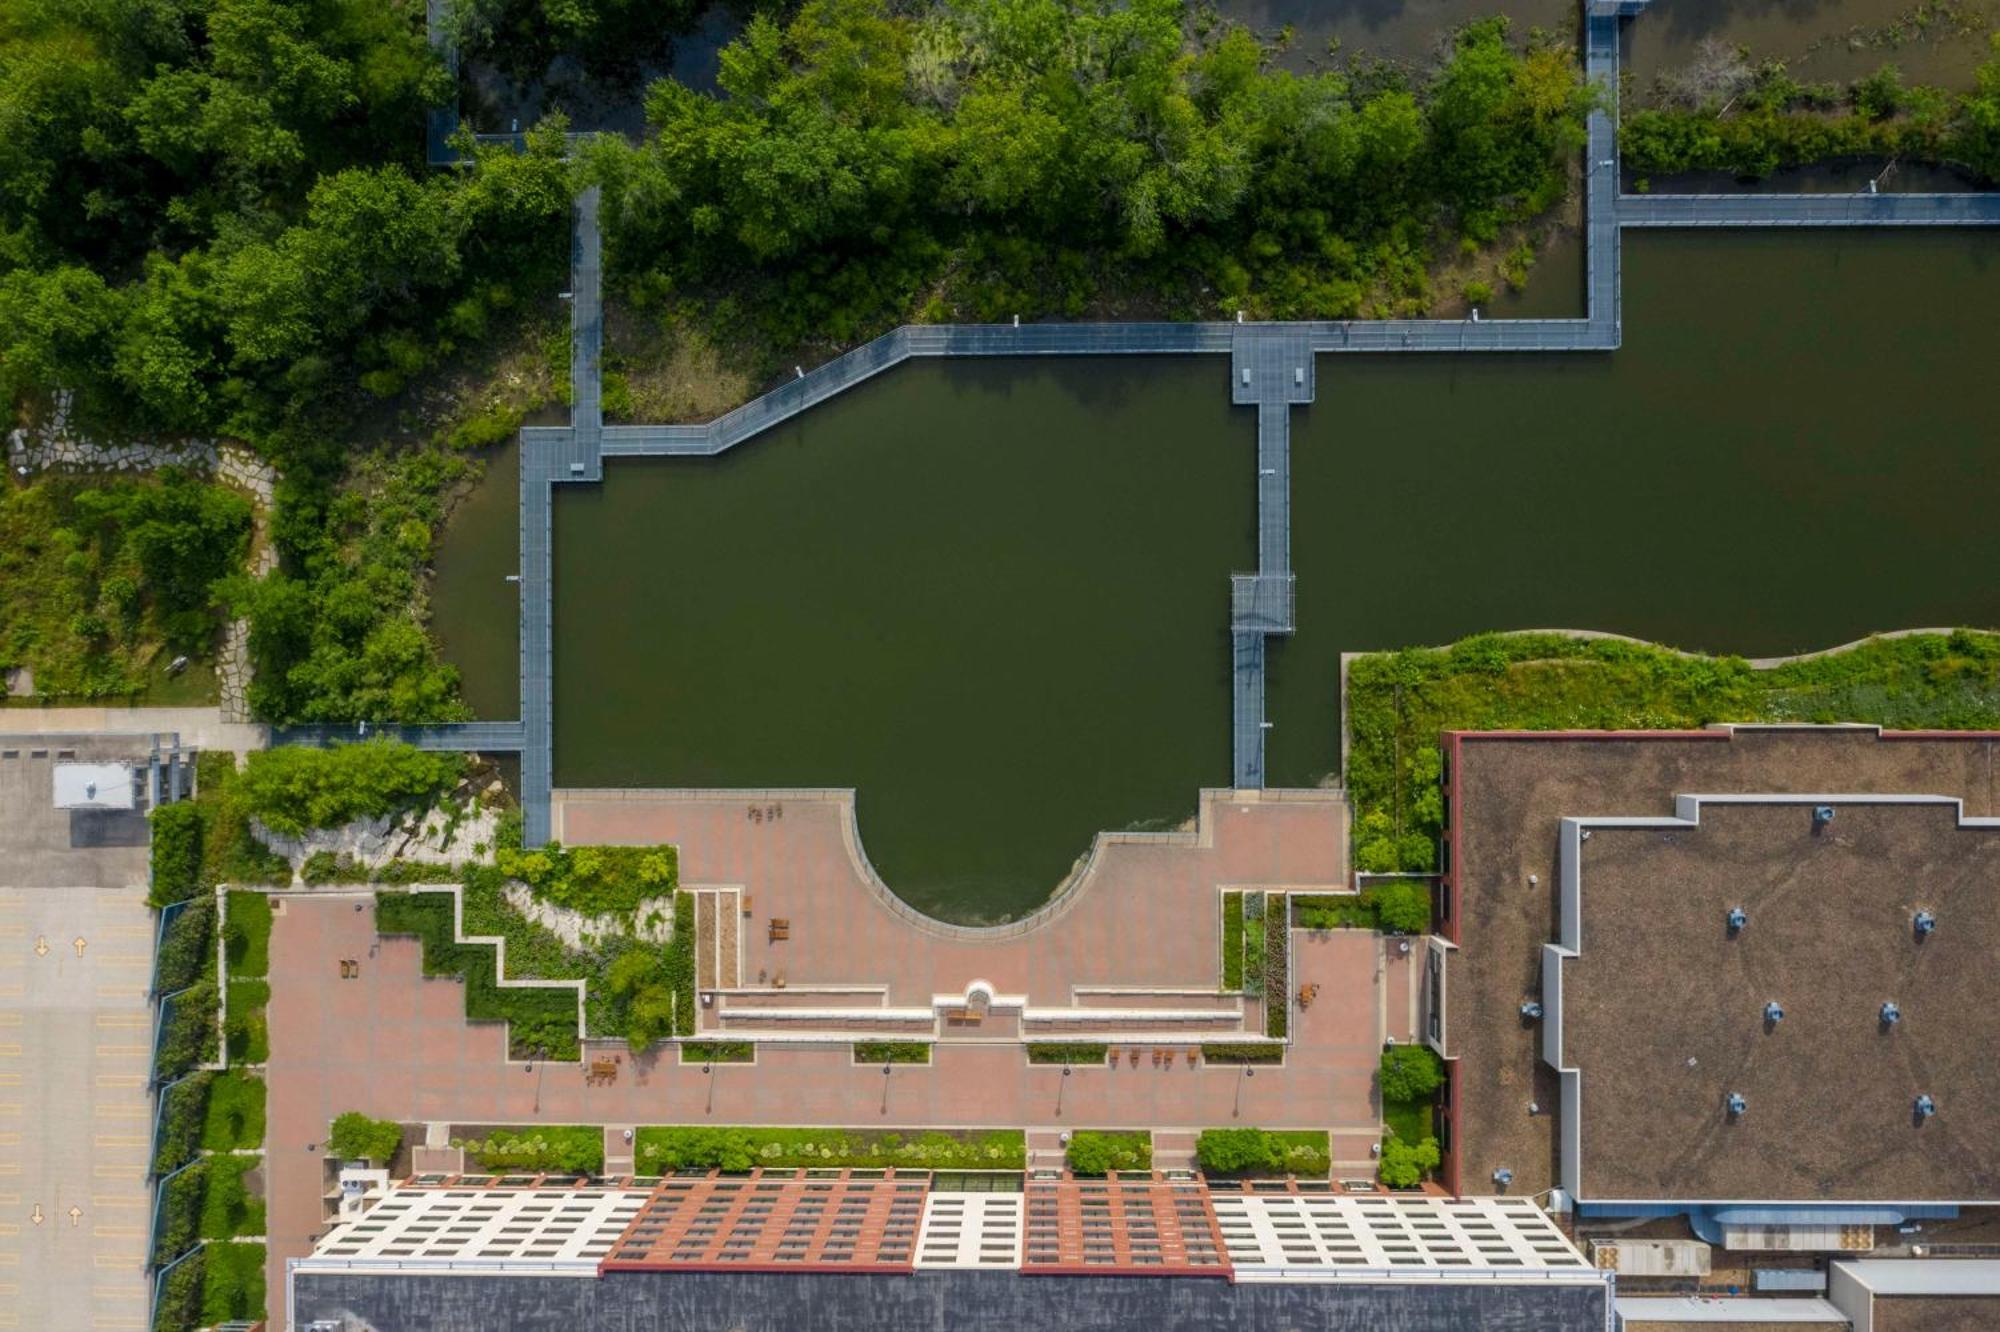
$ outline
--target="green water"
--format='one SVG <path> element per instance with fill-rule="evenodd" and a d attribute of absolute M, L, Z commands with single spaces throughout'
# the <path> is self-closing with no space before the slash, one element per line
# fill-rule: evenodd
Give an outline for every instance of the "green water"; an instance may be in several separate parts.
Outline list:
<path fill-rule="evenodd" d="M 1253 415 L 1228 406 L 1222 358 L 924 363 L 905 367 L 713 462 L 614 462 L 602 487 L 561 488 L 557 506 L 557 780 L 560 785 L 854 786 L 867 852 L 895 889 L 921 908 L 964 921 L 1018 914 L 1046 898 L 1098 829 L 1175 822 L 1229 775 L 1226 575 L 1253 562 Z M 1300 633 L 1272 651 L 1270 773 L 1277 784 L 1314 783 L 1338 767 L 1338 654 L 1508 627 L 1583 626 L 1753 656 L 1821 647 L 1894 626 L 2000 622 L 1991 310 L 2000 307 L 2000 236 L 1988 234 L 1648 234 L 1626 238 L 1624 350 L 1609 356 L 1321 358 L 1318 403 L 1294 415 L 1294 548 Z M 485 560 L 442 636 L 472 689 L 511 704 L 513 589 L 492 574 L 513 559 L 511 493 L 501 522 L 456 521 L 441 560 L 440 579 Z"/>

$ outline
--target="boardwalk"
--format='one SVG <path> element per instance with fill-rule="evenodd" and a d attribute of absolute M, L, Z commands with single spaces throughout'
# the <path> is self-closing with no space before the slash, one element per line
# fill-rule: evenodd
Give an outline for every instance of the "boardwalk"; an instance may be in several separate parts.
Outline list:
<path fill-rule="evenodd" d="M 601 268 L 595 187 L 577 199 L 573 248 L 572 425 L 523 430 L 521 478 L 521 720 L 383 730 L 428 747 L 519 751 L 528 841 L 537 845 L 549 836 L 553 738 L 552 685 L 551 486 L 600 481 L 603 457 L 713 457 L 913 358 L 967 356 L 1231 355 L 1233 401 L 1257 409 L 1258 569 L 1231 580 L 1233 779 L 1239 788 L 1263 785 L 1267 638 L 1293 631 L 1294 584 L 1290 566 L 1289 433 L 1290 405 L 1313 401 L 1316 354 L 1608 352 L 1621 344 L 1621 232 L 1628 227 L 2000 226 L 2000 194 L 1620 195 L 1615 113 L 1621 25 L 1645 9 L 1644 0 L 1597 0 L 1585 5 L 1584 74 L 1607 95 L 1588 119 L 1585 180 L 1586 317 L 1573 319 L 1029 324 L 904 326 L 812 369 L 710 423 L 604 425 L 601 410 Z M 445 140 L 459 125 L 455 109 L 435 111 L 428 127 L 430 159 L 441 164 L 457 160 Z M 279 732 L 279 743 L 325 743 L 353 737 L 355 728 L 299 727 Z M 444 0 L 428 0 L 433 41 L 451 64 L 455 56 L 439 27 Z M 519 135 L 484 135 L 489 142 L 518 141 Z"/>

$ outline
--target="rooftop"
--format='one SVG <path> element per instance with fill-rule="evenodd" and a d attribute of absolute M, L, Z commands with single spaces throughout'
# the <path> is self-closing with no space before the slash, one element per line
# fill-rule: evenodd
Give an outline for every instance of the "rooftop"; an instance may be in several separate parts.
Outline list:
<path fill-rule="evenodd" d="M 1559 937 L 1558 830 L 1563 817 L 1602 815 L 1674 816 L 1677 793 L 1925 792 L 1960 797 L 1967 816 L 1987 816 L 2000 807 L 2000 744 L 1991 736 L 1893 736 L 1867 728 L 1742 728 L 1645 736 L 1611 733 L 1461 733 L 1450 736 L 1451 826 L 1444 931 L 1455 939 L 1444 984 L 1446 1054 L 1455 1061 L 1450 1150 L 1463 1189 L 1483 1192 L 1500 1166 L 1514 1172 L 1509 1192 L 1528 1195 L 1557 1184 L 1558 1078 L 1540 1058 L 1540 1029 L 1519 1017 L 1519 1005 L 1539 991 L 1543 946 Z M 1700 991 L 1678 982 L 1669 992 L 1677 1001 Z"/>
<path fill-rule="evenodd" d="M 1580 955 L 1562 965 L 1561 1066 L 1581 1070 L 1579 1197 L 1591 1200 L 1973 1200 L 2000 1197 L 2000 1081 L 1989 1053 L 2000 1040 L 1989 960 L 2000 948 L 2000 827 L 1962 826 L 1955 801 L 1817 803 L 1784 796 L 1766 804 L 1692 798 L 1682 804 L 1695 823 L 1633 828 L 1591 820 L 1579 852 Z M 1912 926 L 1920 909 L 1940 923 L 1926 936 Z M 1915 1114 L 1917 1096 L 1933 1097 L 1934 1115 Z M 1732 908 L 1748 914 L 1739 931 L 1725 924 Z M 1883 1003 L 1894 1002 L 1899 1020 L 1883 1021 Z M 1745 1107 L 1732 1115 L 1724 1101 L 1735 1094 Z"/>

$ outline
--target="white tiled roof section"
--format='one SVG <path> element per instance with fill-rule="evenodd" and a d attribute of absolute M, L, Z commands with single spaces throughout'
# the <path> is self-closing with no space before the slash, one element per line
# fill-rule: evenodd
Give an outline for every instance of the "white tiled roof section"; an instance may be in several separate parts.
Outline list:
<path fill-rule="evenodd" d="M 1590 1265 L 1538 1207 L 1526 1199 L 1359 1196 L 1328 1194 L 1241 1194 L 1216 1192 L 1212 1200 L 1237 1280 L 1367 1275 L 1376 1280 L 1406 1272 L 1413 1279 L 1432 1279 L 1459 1273 L 1534 1278 L 1561 1272 L 1594 1279 Z"/>
<path fill-rule="evenodd" d="M 939 1192 L 928 1194 L 919 1233 L 916 1263 L 917 1268 L 1017 1269 L 1022 1264 L 1023 1194 L 1016 1192 Z"/>
<path fill-rule="evenodd" d="M 358 1219 L 335 1227 L 303 1263 L 330 1267 L 453 1270 L 534 1270 L 596 1276 L 598 1263 L 638 1213 L 651 1191 L 639 1189 L 456 1189 L 398 1188 Z"/>

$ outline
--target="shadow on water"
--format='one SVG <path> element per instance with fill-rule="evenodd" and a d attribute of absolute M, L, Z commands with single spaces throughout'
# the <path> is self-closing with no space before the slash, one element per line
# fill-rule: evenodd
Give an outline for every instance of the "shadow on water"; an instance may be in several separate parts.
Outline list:
<path fill-rule="evenodd" d="M 557 779 L 562 785 L 852 785 L 868 852 L 890 884 L 920 908 L 963 921 L 1018 915 L 1046 898 L 1096 831 L 1185 817 L 1199 787 L 1229 780 L 1227 575 L 1254 560 L 1254 418 L 1228 405 L 1221 359 L 1108 359 L 911 364 L 713 462 L 611 463 L 604 486 L 564 488 L 557 501 Z M 1317 403 L 1294 417 L 1293 547 L 1300 633 L 1272 651 L 1270 769 L 1276 783 L 1310 784 L 1337 766 L 1339 653 L 1453 639 L 1485 628 L 1570 626 L 1613 630 L 1694 648 L 1764 655 L 1828 646 L 1883 628 L 2000 621 L 2000 594 L 1986 573 L 2000 561 L 1986 312 L 2000 303 L 2000 236 L 1978 233 L 1647 233 L 1626 238 L 1625 349 L 1612 356 L 1323 357 Z M 468 507 L 441 554 L 439 608 L 477 623 L 445 643 L 472 693 L 515 670 L 510 605 L 481 611 L 446 600 L 468 549 Z M 504 563 L 512 560 L 512 483 L 494 467 L 505 494 Z"/>

